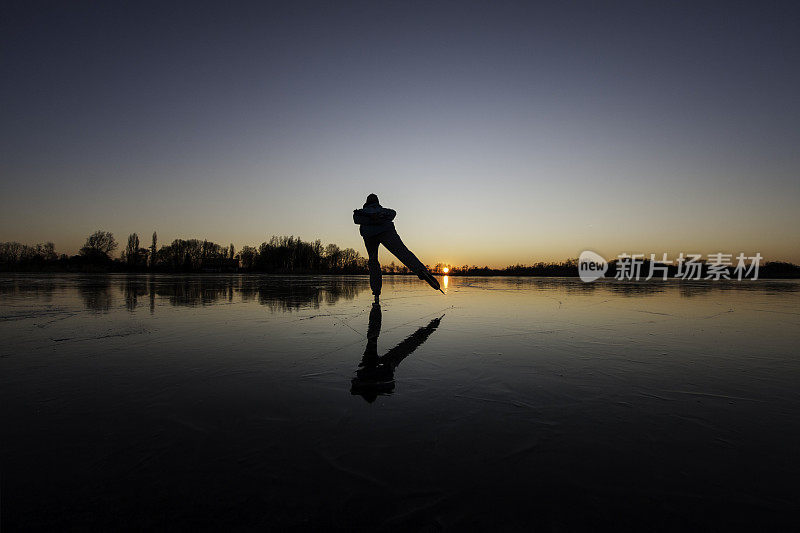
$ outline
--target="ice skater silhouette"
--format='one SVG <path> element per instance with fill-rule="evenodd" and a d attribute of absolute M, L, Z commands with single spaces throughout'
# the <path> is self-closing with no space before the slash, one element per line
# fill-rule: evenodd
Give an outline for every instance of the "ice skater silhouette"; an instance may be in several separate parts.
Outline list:
<path fill-rule="evenodd" d="M 381 206 L 377 195 L 370 193 L 362 209 L 353 210 L 353 221 L 360 226 L 360 233 L 364 240 L 369 259 L 370 286 L 376 302 L 378 302 L 382 284 L 381 268 L 378 259 L 378 248 L 381 243 L 409 269 L 433 288 L 442 292 L 439 283 L 432 275 L 425 266 L 404 244 L 394 228 L 393 220 L 396 215 L 395 211 Z"/>
<path fill-rule="evenodd" d="M 419 328 L 382 356 L 379 357 L 377 344 L 381 329 L 382 311 L 379 303 L 374 303 L 369 318 L 366 349 L 356 371 L 356 375 L 351 381 L 351 395 L 361 395 L 367 402 L 372 403 L 379 395 L 392 394 L 395 385 L 394 371 L 402 361 L 420 347 L 438 327 L 444 315 L 431 320 L 426 326 Z"/>

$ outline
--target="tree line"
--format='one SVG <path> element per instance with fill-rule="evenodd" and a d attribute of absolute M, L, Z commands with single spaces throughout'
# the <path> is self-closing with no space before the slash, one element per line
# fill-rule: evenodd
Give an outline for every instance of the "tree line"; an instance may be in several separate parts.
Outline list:
<path fill-rule="evenodd" d="M 368 260 L 352 248 L 341 248 L 335 244 L 323 245 L 319 239 L 309 243 L 293 236 L 274 236 L 257 247 L 245 246 L 237 251 L 233 244 L 221 245 L 205 239 L 175 239 L 169 244 L 159 246 L 157 233 L 153 232 L 149 245 L 143 244 L 136 233 L 130 234 L 119 257 L 111 257 L 119 245 L 111 232 L 97 230 L 87 237 L 85 244 L 76 255 L 57 254 L 53 242 L 26 245 L 16 242 L 0 242 L 0 271 L 155 272 L 237 272 L 363 274 L 368 273 Z M 569 259 L 561 262 L 540 262 L 529 265 L 518 264 L 499 269 L 486 266 L 452 266 L 441 263 L 428 267 L 434 274 L 460 276 L 556 276 L 573 277 L 578 275 L 578 259 Z M 761 278 L 800 278 L 800 266 L 785 262 L 767 262 L 760 267 Z M 384 272 L 390 274 L 410 274 L 405 266 L 392 262 L 381 267 Z M 608 276 L 613 276 L 616 268 L 615 261 L 610 261 Z M 670 265 L 670 277 L 674 275 L 675 265 Z M 644 261 L 644 269 L 650 263 Z"/>
<path fill-rule="evenodd" d="M 99 229 L 89 236 L 77 255 L 56 254 L 53 242 L 30 246 L 14 242 L 0 242 L 0 269 L 7 271 L 28 270 L 78 271 L 173 272 L 242 272 L 307 273 L 364 273 L 368 271 L 367 260 L 352 248 L 341 248 L 335 244 L 323 245 L 319 239 L 309 243 L 293 236 L 274 236 L 257 247 L 247 245 L 237 251 L 233 244 L 223 245 L 204 239 L 175 239 L 171 243 L 159 246 L 157 233 L 153 232 L 149 245 L 144 247 L 137 233 L 130 234 L 118 258 L 112 255 L 119 246 L 113 234 Z"/>

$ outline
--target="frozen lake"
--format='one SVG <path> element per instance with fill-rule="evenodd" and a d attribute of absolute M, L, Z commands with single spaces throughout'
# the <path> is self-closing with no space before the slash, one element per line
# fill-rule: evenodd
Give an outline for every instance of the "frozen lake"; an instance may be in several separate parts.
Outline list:
<path fill-rule="evenodd" d="M 618 283 L 546 278 L 449 278 L 445 297 L 413 277 L 385 277 L 382 306 L 374 309 L 366 277 L 171 276 L 127 275 L 0 275 L 0 410 L 2 455 L 0 519 L 7 529 L 164 528 L 198 529 L 315 527 L 396 529 L 485 528 L 568 530 L 607 527 L 650 530 L 772 528 L 795 523 L 800 493 L 800 283 L 793 281 L 677 283 Z"/>

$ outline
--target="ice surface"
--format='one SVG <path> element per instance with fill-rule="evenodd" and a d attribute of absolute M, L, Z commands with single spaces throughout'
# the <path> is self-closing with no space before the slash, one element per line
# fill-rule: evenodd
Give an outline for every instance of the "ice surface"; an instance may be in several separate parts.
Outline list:
<path fill-rule="evenodd" d="M 0 280 L 0 412 L 2 423 L 2 524 L 9 528 L 127 527 L 198 528 L 323 526 L 396 529 L 484 527 L 565 529 L 656 525 L 655 529 L 782 526 L 793 521 L 799 491 L 800 407 L 800 282 L 674 283 L 583 282 L 556 278 L 448 278 L 445 297 L 413 277 L 385 277 L 378 332 L 367 277 L 4 275 Z"/>

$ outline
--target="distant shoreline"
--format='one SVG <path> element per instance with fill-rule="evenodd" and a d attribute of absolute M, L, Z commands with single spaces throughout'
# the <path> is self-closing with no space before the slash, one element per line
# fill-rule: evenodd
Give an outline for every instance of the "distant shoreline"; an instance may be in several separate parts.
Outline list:
<path fill-rule="evenodd" d="M 157 233 L 153 233 L 150 246 L 142 247 L 136 232 L 128 236 L 127 244 L 118 258 L 111 257 L 118 245 L 112 233 L 99 230 L 89 235 L 80 253 L 75 255 L 57 254 L 53 242 L 26 245 L 16 242 L 0 242 L 0 272 L 107 273 L 252 273 L 288 275 L 353 274 L 367 274 L 369 270 L 366 258 L 353 248 L 341 248 L 335 244 L 323 245 L 320 240 L 308 242 L 293 236 L 274 236 L 257 247 L 245 246 L 236 251 L 233 244 L 225 246 L 203 239 L 175 239 L 170 244 L 158 246 Z M 467 276 L 578 277 L 578 259 L 570 258 L 560 262 L 541 262 L 511 265 L 501 268 L 472 265 L 453 265 L 442 263 L 426 266 L 434 275 Z M 759 265 L 758 275 L 759 279 L 800 279 L 800 266 L 784 261 L 767 261 Z M 653 271 L 659 274 L 666 268 L 667 278 L 677 278 L 678 266 L 643 260 L 638 265 L 641 280 L 649 275 L 651 265 L 658 267 Z M 384 275 L 414 275 L 405 266 L 392 261 L 381 266 Z M 699 277 L 705 278 L 709 270 L 705 261 L 698 261 Z M 608 262 L 607 278 L 615 277 L 617 260 Z M 736 278 L 733 267 L 729 267 L 730 278 Z"/>
<path fill-rule="evenodd" d="M 62 275 L 81 276 L 128 276 L 209 277 L 249 276 L 282 277 L 358 277 L 368 278 L 369 273 L 293 272 L 247 272 L 243 271 L 233 272 L 169 272 L 147 271 L 84 271 L 24 270 L 10 271 L 0 271 L 0 277 L 29 276 L 58 276 Z M 655 284 L 672 283 L 742 283 L 766 281 L 779 281 L 800 279 L 800 275 L 777 277 L 768 277 L 759 275 L 758 279 L 727 279 L 715 280 L 702 278 L 698 279 L 684 279 L 672 277 L 665 280 L 660 278 L 631 280 L 621 280 L 614 277 L 605 277 L 592 282 L 596 284 L 607 282 L 636 283 L 651 283 Z M 509 274 L 505 273 L 489 274 L 477 274 L 449 273 L 447 274 L 434 274 L 438 277 L 446 277 L 457 278 L 461 277 L 480 278 L 519 278 L 566 279 L 580 281 L 579 275 Z M 383 273 L 384 277 L 417 277 L 412 273 Z"/>

